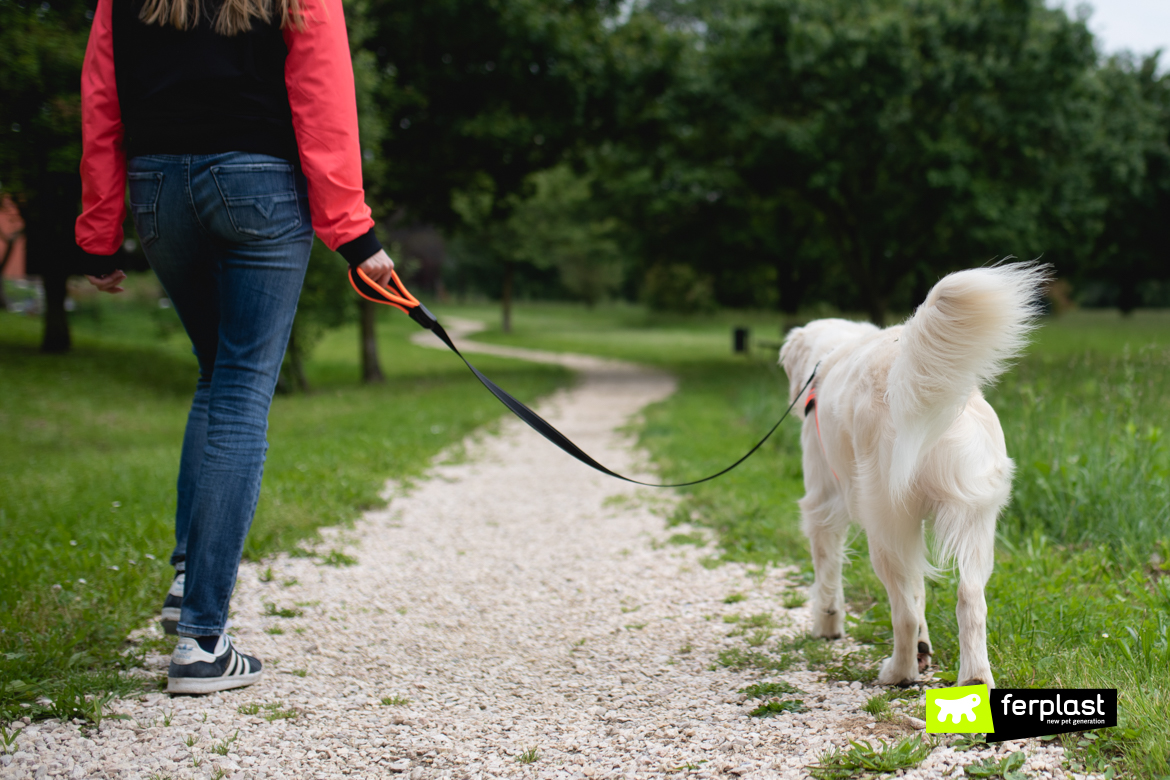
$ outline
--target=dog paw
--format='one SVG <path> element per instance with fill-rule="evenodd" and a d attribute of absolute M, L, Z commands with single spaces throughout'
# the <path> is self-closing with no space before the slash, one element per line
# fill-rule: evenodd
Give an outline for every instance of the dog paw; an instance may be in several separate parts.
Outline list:
<path fill-rule="evenodd" d="M 914 683 L 917 678 L 917 674 L 908 669 L 900 669 L 895 666 L 893 657 L 891 657 L 882 662 L 877 680 L 878 684 L 905 687 Z"/>
<path fill-rule="evenodd" d="M 972 677 L 957 683 L 957 686 L 980 685 L 985 685 L 990 689 L 995 689 L 995 684 L 990 675 L 986 675 L 986 680 L 982 677 Z"/>
<path fill-rule="evenodd" d="M 844 636 L 844 617 L 843 612 L 835 609 L 815 610 L 812 631 L 812 635 L 820 638 L 831 639 L 837 639 Z"/>
<path fill-rule="evenodd" d="M 919 641 L 917 647 L 918 651 L 917 655 L 918 669 L 920 674 L 924 672 L 930 664 L 932 653 L 931 649 L 928 643 L 923 641 Z"/>

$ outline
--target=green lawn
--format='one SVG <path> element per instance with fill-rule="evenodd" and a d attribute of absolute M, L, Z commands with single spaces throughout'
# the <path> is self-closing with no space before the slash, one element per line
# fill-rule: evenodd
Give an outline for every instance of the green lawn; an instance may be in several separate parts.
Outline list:
<path fill-rule="evenodd" d="M 173 544 L 174 486 L 183 427 L 195 380 L 195 361 L 171 311 L 157 308 L 157 290 L 141 278 L 125 297 L 84 298 L 73 316 L 74 351 L 64 356 L 39 355 L 39 321 L 0 311 L 0 639 L 0 723 L 19 714 L 86 714 L 85 692 L 129 689 L 112 671 L 135 662 L 120 657 L 127 632 L 154 616 L 171 576 L 167 560 Z M 345 327 L 325 337 L 307 366 L 313 394 L 276 397 L 270 419 L 270 447 L 260 505 L 245 554 L 254 558 L 313 539 L 318 526 L 350 522 L 365 508 L 381 504 L 377 494 L 388 477 L 410 479 L 422 474 L 433 455 L 506 412 L 452 355 L 411 345 L 407 340 L 419 327 L 389 308 L 379 323 L 381 361 L 388 382 L 374 387 L 357 383 L 357 331 Z M 564 370 L 486 356 L 479 361 L 521 398 L 531 400 L 572 380 Z M 54 701 L 52 708 L 22 707 L 43 694 Z"/>
<path fill-rule="evenodd" d="M 1084 311 L 1046 320 L 1027 356 L 989 392 L 1017 466 L 1013 501 L 1001 519 L 996 569 L 988 588 L 990 653 L 998 684 L 1007 687 L 1107 687 L 1120 689 L 1120 727 L 1065 740 L 1082 766 L 1115 768 L 1121 777 L 1170 777 L 1170 741 L 1162 724 L 1170 707 L 1170 460 L 1166 427 L 1170 412 L 1170 312 L 1138 312 L 1128 319 L 1108 311 Z M 483 340 L 622 357 L 665 366 L 681 376 L 679 393 L 648 410 L 640 433 L 667 481 L 686 481 L 718 470 L 742 454 L 783 412 L 787 382 L 775 365 L 775 350 L 756 349 L 750 358 L 731 355 L 731 326 L 748 325 L 759 340 L 778 341 L 781 318 L 762 314 L 725 313 L 695 318 L 657 317 L 623 305 L 590 312 L 570 306 L 540 305 L 519 308 L 514 335 L 486 332 Z M 728 476 L 689 489 L 675 519 L 696 521 L 715 530 L 721 558 L 761 565 L 798 563 L 807 582 L 812 577 L 795 501 L 802 493 L 797 420 L 790 420 L 757 455 Z M 846 578 L 854 613 L 849 633 L 873 643 L 860 657 L 826 660 L 817 645 L 746 647 L 717 661 L 743 670 L 781 668 L 797 659 L 847 679 L 873 676 L 873 660 L 887 654 L 890 634 L 886 594 L 868 564 L 864 537 L 857 536 Z M 929 584 L 931 634 L 943 673 L 958 670 L 954 577 Z"/>
<path fill-rule="evenodd" d="M 997 565 L 989 587 L 989 648 L 999 684 L 1006 686 L 1117 687 L 1121 692 L 1121 727 L 1065 740 L 1086 768 L 1111 766 L 1124 777 L 1159 778 L 1169 775 L 1170 743 L 1161 725 L 1170 706 L 1170 454 L 1163 429 L 1170 413 L 1170 312 L 1139 312 L 1125 320 L 1112 312 L 1078 312 L 1045 322 L 1027 356 L 990 393 L 1018 468 L 1013 501 L 1001 521 Z M 127 630 L 151 616 L 166 577 L 172 482 L 194 365 L 170 313 L 154 309 L 148 291 L 128 300 L 84 304 L 74 316 L 77 350 L 64 358 L 37 355 L 35 323 L 0 313 L 0 547 L 5 565 L 0 572 L 0 705 L 12 712 L 37 691 L 57 690 L 63 698 L 117 681 L 85 676 L 110 665 Z M 503 411 L 450 354 L 411 347 L 405 340 L 418 326 L 389 310 L 379 327 L 388 384 L 370 389 L 354 384 L 356 333 L 346 328 L 329 334 L 309 362 L 312 395 L 278 398 L 273 409 L 269 466 L 249 556 L 289 548 L 324 523 L 344 522 L 372 503 L 385 476 L 417 476 L 434 453 Z M 770 313 L 725 312 L 698 316 L 651 315 L 638 306 L 518 305 L 513 334 L 499 333 L 496 307 L 434 305 L 437 315 L 479 318 L 490 324 L 483 341 L 621 357 L 661 366 L 680 376 L 680 392 L 647 410 L 639 432 L 666 480 L 683 481 L 719 470 L 747 450 L 783 412 L 787 381 L 774 362 L 783 319 Z M 797 420 L 790 420 L 755 457 L 725 477 L 687 490 L 675 519 L 707 525 L 719 540 L 719 558 L 761 566 L 796 563 L 807 581 L 810 571 L 794 501 L 802 494 Z M 771 622 L 761 619 L 741 650 L 713 660 L 752 675 L 798 662 L 847 680 L 867 677 L 889 638 L 887 601 L 866 560 L 863 537 L 846 575 L 854 614 L 848 629 L 870 647 L 856 657 L 839 658 L 819 643 L 765 643 Z M 567 381 L 559 371 L 475 355 L 475 363 L 505 388 L 529 400 Z M 952 578 L 930 584 L 930 619 L 938 663 L 952 672 L 957 662 Z M 748 356 L 732 356 L 730 328 L 749 325 L 756 343 L 771 342 Z"/>

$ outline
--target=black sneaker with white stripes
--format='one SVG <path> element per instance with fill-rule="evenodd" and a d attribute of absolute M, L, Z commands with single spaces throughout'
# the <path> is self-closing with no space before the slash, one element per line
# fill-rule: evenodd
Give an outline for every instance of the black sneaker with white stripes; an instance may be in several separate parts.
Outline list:
<path fill-rule="evenodd" d="M 238 652 L 233 646 L 230 638 L 226 634 L 220 636 L 213 652 L 204 651 L 196 639 L 188 637 L 181 637 L 172 655 L 168 676 L 168 692 L 180 694 L 205 694 L 250 685 L 258 682 L 262 674 L 262 665 L 258 659 Z"/>
<path fill-rule="evenodd" d="M 177 635 L 177 627 L 181 614 L 181 607 L 184 594 L 185 582 L 185 574 L 184 570 L 178 570 L 164 601 L 161 613 L 161 624 L 165 633 L 169 635 Z"/>

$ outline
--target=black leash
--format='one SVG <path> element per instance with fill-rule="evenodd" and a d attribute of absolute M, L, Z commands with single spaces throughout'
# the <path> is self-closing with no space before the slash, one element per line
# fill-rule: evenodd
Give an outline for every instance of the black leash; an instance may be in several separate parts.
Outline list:
<path fill-rule="evenodd" d="M 737 461 L 715 474 L 693 481 L 674 484 L 661 484 L 647 483 L 632 479 L 615 472 L 594 459 L 553 426 L 524 404 L 516 399 L 483 374 L 458 350 L 453 341 L 432 313 L 408 292 L 394 272 L 391 278 L 401 293 L 397 293 L 376 283 L 360 270 L 351 268 L 349 272 L 351 284 L 360 295 L 368 300 L 393 306 L 402 311 L 422 327 L 431 331 L 458 356 L 486 388 L 521 420 L 565 452 L 594 469 L 623 481 L 650 487 L 681 487 L 694 485 L 714 479 L 732 470 L 749 458 L 769 439 L 787 417 L 806 388 L 812 383 L 816 373 L 815 368 L 805 384 L 781 417 L 762 439 Z"/>

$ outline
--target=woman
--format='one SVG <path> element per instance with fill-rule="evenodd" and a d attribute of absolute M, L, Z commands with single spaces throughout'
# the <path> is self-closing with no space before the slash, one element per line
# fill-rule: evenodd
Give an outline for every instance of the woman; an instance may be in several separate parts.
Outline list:
<path fill-rule="evenodd" d="M 135 224 L 148 260 L 180 316 L 198 359 L 199 376 L 181 451 L 176 519 L 175 578 L 164 606 L 164 626 L 180 635 L 169 669 L 169 692 L 205 693 L 252 684 L 262 676 L 260 660 L 237 652 L 224 631 L 244 541 L 256 509 L 266 448 L 267 415 L 290 332 L 314 234 L 383 284 L 394 267 L 375 236 L 370 210 L 364 201 L 352 67 L 341 0 L 99 0 L 82 73 L 83 151 L 83 212 L 76 222 L 76 241 L 103 271 L 122 242 L 126 186 Z M 122 292 L 123 271 L 88 277 L 101 291 Z"/>

